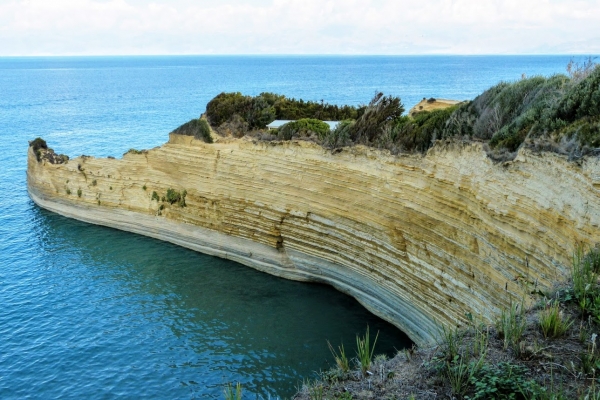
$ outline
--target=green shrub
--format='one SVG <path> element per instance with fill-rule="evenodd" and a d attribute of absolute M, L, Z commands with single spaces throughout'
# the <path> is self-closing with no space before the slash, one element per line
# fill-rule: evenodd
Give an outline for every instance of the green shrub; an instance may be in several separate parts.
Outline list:
<path fill-rule="evenodd" d="M 469 379 L 475 390 L 473 400 L 480 399 L 484 400 L 489 399 L 529 399 L 536 386 L 535 381 L 526 379 L 527 369 L 526 367 L 505 362 L 501 362 L 494 365 L 483 365 L 481 369 Z"/>
<path fill-rule="evenodd" d="M 278 129 L 278 137 L 282 140 L 290 140 L 295 137 L 310 137 L 312 134 L 316 134 L 319 139 L 323 139 L 328 134 L 330 129 L 328 124 L 316 119 L 307 118 L 289 122 Z"/>
<path fill-rule="evenodd" d="M 228 93 L 223 92 L 218 95 L 207 104 L 206 111 L 206 115 L 209 121 L 212 125 L 217 127 L 231 118 L 235 114 L 244 114 L 246 110 L 250 108 L 250 98 L 241 94 L 240 92 Z"/>
<path fill-rule="evenodd" d="M 353 128 L 354 120 L 344 120 L 339 123 L 336 128 L 327 132 L 323 138 L 322 142 L 325 147 L 333 150 L 344 146 L 348 145 L 350 141 L 350 135 Z"/>
<path fill-rule="evenodd" d="M 256 97 L 245 96 L 238 92 L 233 93 L 220 93 L 207 104 L 206 115 L 211 125 L 215 127 L 220 127 L 226 123 L 238 120 L 236 125 L 241 126 L 246 122 L 248 129 L 263 129 L 271 122 L 276 119 L 287 120 L 296 120 L 308 118 L 323 120 L 334 120 L 357 119 L 364 108 L 359 107 L 331 105 L 323 102 L 319 102 L 299 100 L 272 93 L 262 93 Z"/>
<path fill-rule="evenodd" d="M 160 200 L 158 193 L 155 190 L 154 192 L 153 190 L 151 200 L 156 200 L 158 203 Z"/>
<path fill-rule="evenodd" d="M 192 120 L 182 125 L 173 131 L 172 133 L 182 135 L 190 136 L 194 136 L 195 139 L 202 140 L 207 143 L 213 143 L 209 125 L 207 121 L 203 119 L 192 119 Z"/>
<path fill-rule="evenodd" d="M 353 142 L 368 145 L 374 143 L 379 136 L 403 114 L 404 108 L 399 97 L 387 96 L 380 92 L 376 94 L 364 111 L 352 126 L 350 134 Z"/>
<path fill-rule="evenodd" d="M 186 205 L 185 200 L 187 193 L 186 189 L 182 191 L 184 192 L 179 192 L 173 189 L 169 188 L 166 193 L 166 197 L 162 197 L 164 202 L 165 200 L 171 204 L 178 203 L 180 207 L 185 207 Z"/>
<path fill-rule="evenodd" d="M 83 190 L 79 189 L 77 191 L 77 195 L 80 199 L 82 196 L 82 191 Z"/>
<path fill-rule="evenodd" d="M 39 137 L 38 137 L 32 141 L 29 142 L 29 146 L 32 147 L 33 151 L 36 156 L 37 161 L 41 161 L 41 149 L 48 149 L 47 142 Z"/>

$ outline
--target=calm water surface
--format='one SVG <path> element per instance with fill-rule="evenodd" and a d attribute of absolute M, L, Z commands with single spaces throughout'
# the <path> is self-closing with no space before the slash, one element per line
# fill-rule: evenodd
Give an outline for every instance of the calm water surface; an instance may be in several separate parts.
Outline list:
<path fill-rule="evenodd" d="M 381 333 L 376 351 L 392 354 L 410 343 L 406 337 L 392 326 L 371 315 L 354 300 L 326 286 L 285 281 L 226 260 L 214 258 L 145 237 L 73 221 L 38 208 L 27 198 L 25 177 L 27 141 L 41 135 L 56 151 L 72 155 L 119 156 L 130 148 L 150 148 L 165 143 L 169 131 L 204 111 L 206 103 L 221 91 L 240 91 L 251 96 L 267 90 L 299 98 L 342 104 L 366 104 L 377 89 L 401 97 L 408 109 L 423 97 L 468 99 L 500 80 L 517 80 L 523 73 L 549 75 L 564 71 L 569 56 L 535 57 L 134 57 L 72 58 L 0 58 L 0 211 L 0 398 L 222 398 L 223 383 L 240 380 L 249 395 L 290 397 L 303 377 L 313 377 L 314 372 L 333 365 L 325 340 L 353 347 L 355 333 L 363 332 L 367 325 Z"/>

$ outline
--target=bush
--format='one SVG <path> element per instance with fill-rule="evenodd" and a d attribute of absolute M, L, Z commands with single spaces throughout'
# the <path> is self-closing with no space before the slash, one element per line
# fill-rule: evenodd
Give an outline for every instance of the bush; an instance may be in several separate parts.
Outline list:
<path fill-rule="evenodd" d="M 241 94 L 240 92 L 228 93 L 223 92 L 218 95 L 207 104 L 206 111 L 206 115 L 211 125 L 217 127 L 231 118 L 235 113 L 242 115 L 250 108 L 250 98 Z"/>
<path fill-rule="evenodd" d="M 256 97 L 244 96 L 240 93 L 220 93 L 207 104 L 206 115 L 211 125 L 218 128 L 237 119 L 236 125 L 247 124 L 247 130 L 264 129 L 271 122 L 276 119 L 289 120 L 297 120 L 306 118 L 324 120 L 334 120 L 355 119 L 359 117 L 362 109 L 361 107 L 331 105 L 323 102 L 319 102 L 299 100 L 272 93 L 262 93 Z"/>
<path fill-rule="evenodd" d="M 44 149 L 48 149 L 47 142 L 39 137 L 38 137 L 32 141 L 29 142 L 29 146 L 33 148 L 33 151 L 36 156 L 37 160 L 40 161 L 41 159 L 41 154 L 39 150 Z"/>
<path fill-rule="evenodd" d="M 354 121 L 350 120 L 344 120 L 337 125 L 335 129 L 329 131 L 324 137 L 322 142 L 325 147 L 333 150 L 340 147 L 346 146 L 350 141 L 350 135 L 354 125 Z"/>
<path fill-rule="evenodd" d="M 375 142 L 378 137 L 383 133 L 386 128 L 402 115 L 404 108 L 399 97 L 387 96 L 380 92 L 376 94 L 362 114 L 356 121 L 351 130 L 351 138 L 355 143 L 359 143 L 369 145 Z"/>
<path fill-rule="evenodd" d="M 171 204 L 178 203 L 180 207 L 185 207 L 186 205 L 185 200 L 187 193 L 186 189 L 182 191 L 184 192 L 179 192 L 173 189 L 169 188 L 166 193 L 166 197 L 163 197 L 163 199 Z"/>
<path fill-rule="evenodd" d="M 182 125 L 173 131 L 172 133 L 182 135 L 190 136 L 194 136 L 195 139 L 202 140 L 207 143 L 213 143 L 212 137 L 210 133 L 210 129 L 209 125 L 206 120 L 202 119 L 192 119 L 192 120 Z"/>
<path fill-rule="evenodd" d="M 279 128 L 278 137 L 283 140 L 290 140 L 295 137 L 310 137 L 314 134 L 320 139 L 324 139 L 330 130 L 329 125 L 322 121 L 315 119 L 306 118 L 290 122 Z"/>
<path fill-rule="evenodd" d="M 472 377 L 470 381 L 475 387 L 475 393 L 472 399 L 529 399 L 536 387 L 535 381 L 526 379 L 527 368 L 523 366 L 511 364 L 507 362 L 501 362 L 495 365 L 485 365 Z"/>

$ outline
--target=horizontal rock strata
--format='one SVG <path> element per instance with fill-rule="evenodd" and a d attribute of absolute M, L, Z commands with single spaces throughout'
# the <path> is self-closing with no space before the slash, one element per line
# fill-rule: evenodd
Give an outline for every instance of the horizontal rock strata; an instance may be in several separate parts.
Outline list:
<path fill-rule="evenodd" d="M 576 243 L 594 244 L 600 240 L 600 163 L 593 157 L 576 165 L 555 154 L 534 154 L 522 149 L 515 161 L 497 165 L 488 159 L 480 144 L 439 143 L 425 156 L 395 157 L 359 146 L 333 154 L 309 142 L 255 142 L 243 140 L 205 144 L 188 136 L 171 135 L 167 144 L 140 154 L 128 153 L 121 159 L 78 157 L 58 166 L 37 158 L 29 149 L 27 178 L 30 197 L 43 208 L 90 223 L 104 225 L 161 239 L 212 255 L 227 258 L 283 278 L 328 283 L 359 300 L 368 309 L 405 331 L 418 345 L 432 343 L 440 325 L 463 323 L 467 312 L 492 321 L 500 310 L 538 285 L 541 290 L 565 278 Z M 167 193 L 170 188 L 186 198 L 171 205 Z"/>

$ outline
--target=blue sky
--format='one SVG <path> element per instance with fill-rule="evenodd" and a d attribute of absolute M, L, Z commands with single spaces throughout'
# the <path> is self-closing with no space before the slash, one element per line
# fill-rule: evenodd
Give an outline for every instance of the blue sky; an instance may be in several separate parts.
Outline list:
<path fill-rule="evenodd" d="M 600 0 L 373 0 L 303 0 L 260 0 L 238 1 L 179 0 L 167 1 L 121 0 L 0 0 L 0 56 L 31 55 L 116 55 L 139 54 L 600 54 Z"/>

